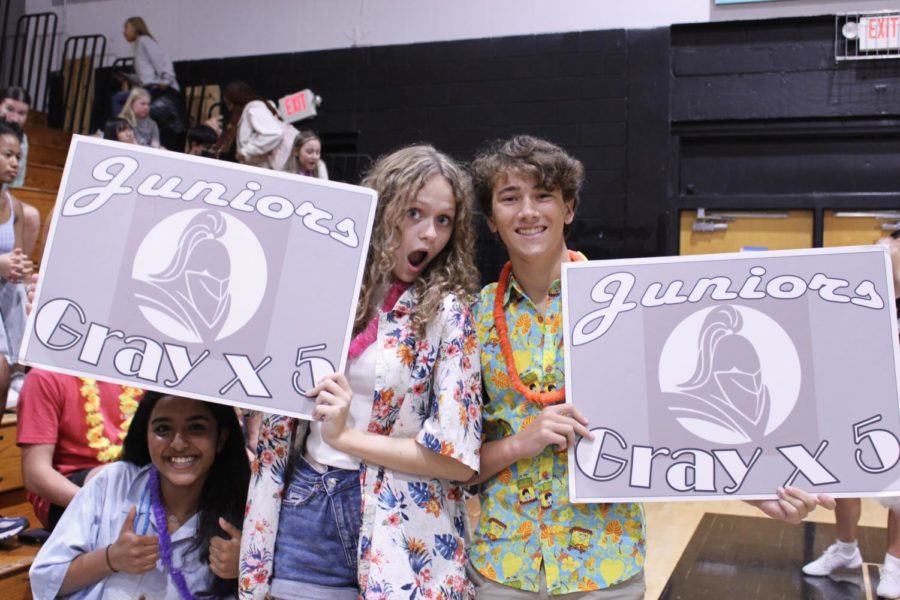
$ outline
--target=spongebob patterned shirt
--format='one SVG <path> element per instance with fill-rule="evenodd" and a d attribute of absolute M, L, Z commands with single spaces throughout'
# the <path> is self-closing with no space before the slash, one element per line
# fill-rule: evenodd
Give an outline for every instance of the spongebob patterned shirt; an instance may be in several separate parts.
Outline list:
<path fill-rule="evenodd" d="M 548 594 L 557 595 L 607 588 L 637 575 L 643 567 L 645 551 L 645 523 L 641 505 L 633 503 L 601 504 L 573 504 L 569 502 L 566 452 L 551 446 L 535 457 L 514 463 L 483 484 L 481 491 L 482 512 L 469 554 L 472 564 L 484 577 L 507 586 L 534 592 L 539 590 L 542 566 L 545 573 Z M 521 381 L 535 392 L 551 392 L 564 386 L 562 310 L 559 279 L 552 284 L 543 317 L 512 276 L 504 300 L 511 349 Z M 483 288 L 474 309 L 478 336 L 482 346 L 481 362 L 484 396 L 483 416 L 485 442 L 494 441 L 511 435 L 529 426 L 539 415 L 543 407 L 525 399 L 513 388 L 508 376 L 493 316 L 496 283 Z"/>

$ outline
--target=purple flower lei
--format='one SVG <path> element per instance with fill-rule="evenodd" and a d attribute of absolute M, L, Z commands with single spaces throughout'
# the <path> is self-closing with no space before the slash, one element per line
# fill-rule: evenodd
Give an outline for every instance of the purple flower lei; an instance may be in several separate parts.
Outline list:
<path fill-rule="evenodd" d="M 166 511 L 161 501 L 159 473 L 155 466 L 151 466 L 149 478 L 149 483 L 151 502 L 151 506 L 158 532 L 160 551 L 163 563 L 180 595 L 185 600 L 198 600 L 190 591 L 181 570 L 175 567 L 172 562 L 172 553 L 171 540 L 168 530 Z"/>

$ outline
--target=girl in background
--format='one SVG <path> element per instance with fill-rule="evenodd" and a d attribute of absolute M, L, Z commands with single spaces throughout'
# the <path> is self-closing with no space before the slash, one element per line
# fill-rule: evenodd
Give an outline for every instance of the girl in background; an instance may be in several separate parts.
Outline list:
<path fill-rule="evenodd" d="M 0 118 L 10 123 L 14 123 L 24 130 L 30 110 L 31 100 L 29 93 L 21 87 L 13 86 L 6 88 L 0 89 Z M 41 230 L 41 220 L 39 211 L 33 206 L 25 202 L 20 201 L 22 205 L 24 222 L 23 241 L 23 250 L 26 255 L 31 256 Z M 19 162 L 19 171 L 17 177 L 8 187 L 12 189 L 23 187 L 25 181 L 28 150 L 29 146 L 27 135 L 23 132 L 21 143 L 21 158 Z"/>
<path fill-rule="evenodd" d="M 107 120 L 104 127 L 103 134 L 103 139 L 118 141 L 132 144 L 136 143 L 134 131 L 129 122 L 122 118 L 118 117 Z"/>
<path fill-rule="evenodd" d="M 33 264 L 23 249 L 24 229 L 23 206 L 10 192 L 8 187 L 15 179 L 18 173 L 21 148 L 22 131 L 17 125 L 0 120 L 0 182 L 3 188 L 0 204 L 0 408 L 5 409 L 7 395 L 13 375 L 23 371 L 24 367 L 17 365 L 18 353 L 22 341 L 26 319 L 25 310 L 25 297 L 23 283 L 28 283 L 33 269 Z"/>
<path fill-rule="evenodd" d="M 135 144 L 157 148 L 160 148 L 160 133 L 157 124 L 150 116 L 151 97 L 148 91 L 139 87 L 135 87 L 131 91 L 121 112 L 118 116 L 130 124 L 134 132 Z"/>
<path fill-rule="evenodd" d="M 180 88 L 176 78 L 173 64 L 168 55 L 152 35 L 142 17 L 135 16 L 127 19 L 123 26 L 123 38 L 132 45 L 134 64 L 134 74 L 119 74 L 134 85 L 143 87 L 153 95 L 161 95 L 170 91 L 178 92 Z M 123 91 L 113 95 L 112 106 L 112 115 L 120 115 L 129 92 Z"/>
<path fill-rule="evenodd" d="M 80 599 L 125 598 L 181 598 L 185 600 L 203 596 L 232 597 L 236 591 L 241 522 L 249 477 L 249 467 L 237 415 L 232 407 L 148 391 L 135 413 L 124 444 L 122 460 L 105 468 L 82 488 L 65 511 L 56 528 L 35 558 L 30 573 L 32 591 L 37 600 L 65 595 Z"/>
<path fill-rule="evenodd" d="M 318 135 L 311 130 L 300 130 L 292 145 L 290 156 L 283 169 L 287 172 L 328 180 L 328 173 L 325 164 L 321 159 L 321 141 Z"/>
<path fill-rule="evenodd" d="M 223 92 L 223 100 L 231 116 L 224 127 L 214 148 L 215 157 L 224 157 L 229 155 L 234 146 L 234 159 L 238 162 L 266 168 L 279 169 L 285 164 L 297 133 L 296 129 L 280 120 L 273 104 L 256 94 L 244 81 L 234 81 L 227 84 Z"/>
<path fill-rule="evenodd" d="M 478 283 L 473 261 L 472 192 L 466 171 L 430 146 L 411 146 L 379 159 L 362 183 L 378 192 L 378 207 L 345 372 L 325 376 L 307 395 L 318 398 L 312 423 L 269 414 L 264 419 L 254 465 L 242 546 L 240 587 L 242 598 L 343 598 L 422 597 L 466 598 L 472 590 L 465 574 L 464 532 L 466 517 L 463 490 L 459 484 L 478 471 L 481 434 L 481 389 L 478 346 L 467 298 Z"/>

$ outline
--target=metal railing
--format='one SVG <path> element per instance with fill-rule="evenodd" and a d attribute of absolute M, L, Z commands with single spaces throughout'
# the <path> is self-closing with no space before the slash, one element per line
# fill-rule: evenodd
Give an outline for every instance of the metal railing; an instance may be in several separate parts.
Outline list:
<path fill-rule="evenodd" d="M 52 67 L 57 31 L 57 14 L 50 12 L 22 15 L 18 20 L 12 46 L 12 56 L 8 84 L 25 88 L 32 98 L 33 106 L 46 110 L 49 104 L 49 95 L 47 91 L 47 79 Z"/>
<path fill-rule="evenodd" d="M 131 57 L 120 57 L 113 61 L 112 65 L 111 65 L 114 70 L 121 71 L 133 71 L 134 59 Z"/>
<path fill-rule="evenodd" d="M 366 154 L 350 153 L 327 153 L 327 148 L 323 158 L 328 169 L 329 180 L 353 184 L 359 184 L 363 174 L 370 168 L 373 162 L 371 156 Z"/>
<path fill-rule="evenodd" d="M 184 104 L 188 119 L 189 128 L 203 123 L 212 116 L 214 111 L 218 108 L 221 114 L 221 103 L 219 86 L 215 85 L 210 85 L 202 80 L 199 84 L 189 85 L 183 85 Z M 206 98 L 208 93 L 211 94 L 210 98 Z"/>
<path fill-rule="evenodd" d="M 63 105 L 64 109 L 63 130 L 78 133 L 89 132 L 94 104 L 94 77 L 95 69 L 102 65 L 105 56 L 106 38 L 101 34 L 69 37 L 64 44 L 62 65 L 63 85 Z"/>
<path fill-rule="evenodd" d="M 12 0 L 0 0 L 0 13 L 3 13 L 0 17 L 0 68 L 6 68 L 6 50 L 8 42 L 7 37 L 7 33 L 9 29 L 9 25 L 10 7 L 12 3 Z"/>

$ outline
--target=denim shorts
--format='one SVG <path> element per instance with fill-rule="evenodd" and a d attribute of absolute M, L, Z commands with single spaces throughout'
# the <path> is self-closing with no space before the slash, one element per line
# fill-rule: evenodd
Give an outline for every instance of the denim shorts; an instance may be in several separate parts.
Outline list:
<path fill-rule="evenodd" d="M 330 600 L 342 598 L 345 591 L 350 598 L 357 598 L 357 549 L 361 523 L 361 499 L 359 471 L 329 468 L 325 473 L 320 473 L 301 458 L 297 462 L 282 502 L 274 555 L 272 595 L 281 598 L 297 597 L 296 593 L 302 590 L 304 598 L 317 598 L 316 589 L 321 591 L 321 597 Z"/>

